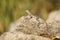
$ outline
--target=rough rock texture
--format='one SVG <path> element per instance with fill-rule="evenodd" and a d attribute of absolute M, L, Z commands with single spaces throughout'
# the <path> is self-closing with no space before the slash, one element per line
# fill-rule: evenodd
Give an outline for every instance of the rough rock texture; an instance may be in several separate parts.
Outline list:
<path fill-rule="evenodd" d="M 43 21 L 43 20 L 39 18 L 37 20 L 37 17 L 32 17 L 32 19 L 29 15 L 25 17 L 22 17 L 14 23 L 14 26 L 12 23 L 10 30 L 10 32 L 15 31 L 19 31 L 24 33 L 31 34 L 39 35 L 47 32 L 45 31 L 47 30 L 45 21 Z"/>
<path fill-rule="evenodd" d="M 51 35 L 53 35 L 57 37 L 60 37 L 60 10 L 55 11 L 51 12 L 47 20 L 46 21 L 48 26 L 49 24 L 48 29 L 48 33 Z"/>
<path fill-rule="evenodd" d="M 45 21 L 42 19 L 38 17 L 33 15 L 31 16 L 32 15 L 24 16 L 22 17 L 15 22 L 13 23 L 11 23 L 10 27 L 11 27 L 9 31 L 10 32 L 7 32 L 2 35 L 1 34 L 0 40 L 53 40 L 48 37 L 54 37 L 52 36 L 59 37 L 60 37 L 60 10 L 57 11 L 55 11 L 51 12 L 47 20 Z M 44 37 L 43 38 L 43 36 L 44 36 Z M 47 37 L 46 38 L 46 36 L 47 36 Z"/>
<path fill-rule="evenodd" d="M 47 31 L 46 26 L 46 25 L 45 21 L 39 18 L 37 20 L 37 17 L 33 16 L 35 17 L 31 17 L 28 15 L 29 16 L 22 17 L 14 23 L 11 24 L 11 27 L 9 32 L 5 33 L 2 35 L 1 34 L 0 40 L 50 40 L 52 39 L 48 38 L 42 36 L 38 36 L 41 34 L 46 33 L 46 29 Z"/>
<path fill-rule="evenodd" d="M 7 32 L 3 34 L 0 38 L 0 40 L 51 40 L 51 39 L 40 36 L 34 35 L 30 35 L 19 32 L 15 33 L 17 32 L 11 33 L 13 32 Z M 3 37 L 3 35 L 4 35 L 4 36 Z"/>

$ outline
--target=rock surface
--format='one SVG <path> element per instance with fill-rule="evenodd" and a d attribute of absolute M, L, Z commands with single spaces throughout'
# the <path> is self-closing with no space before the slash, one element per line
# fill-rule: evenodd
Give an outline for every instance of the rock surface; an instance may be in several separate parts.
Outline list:
<path fill-rule="evenodd" d="M 49 24 L 48 29 L 48 33 L 51 35 L 53 35 L 57 37 L 60 37 L 60 10 L 55 11 L 51 12 L 47 20 L 46 21 L 48 26 Z"/>
<path fill-rule="evenodd" d="M 51 12 L 47 20 L 45 21 L 42 19 L 36 16 L 32 15 L 33 16 L 27 15 L 29 16 L 24 16 L 17 20 L 16 22 L 12 23 L 11 23 L 10 27 L 11 27 L 9 31 L 10 32 L 5 32 L 2 36 L 1 34 L 0 40 L 53 40 L 48 37 L 54 37 L 52 36 L 56 37 L 60 37 L 60 10 L 57 11 L 55 11 Z M 47 36 L 47 37 L 46 38 L 46 36 Z"/>
<path fill-rule="evenodd" d="M 17 32 L 11 33 L 13 32 L 7 32 L 3 34 L 0 38 L 0 40 L 51 40 L 51 39 L 40 36 L 34 35 L 30 35 L 19 32 L 15 33 Z M 4 35 L 4 36 L 3 37 L 3 35 Z"/>
<path fill-rule="evenodd" d="M 41 34 L 46 33 L 46 29 L 47 31 L 46 26 L 46 25 L 45 21 L 39 18 L 37 20 L 37 16 L 36 18 L 35 16 L 31 18 L 29 15 L 28 16 L 22 17 L 14 23 L 11 24 L 11 27 L 9 32 L 5 33 L 2 35 L 1 34 L 0 40 L 52 40 L 49 38 L 45 38 L 47 37 L 38 36 Z"/>
<path fill-rule="evenodd" d="M 24 33 L 31 34 L 39 35 L 47 32 L 45 31 L 47 30 L 46 27 L 46 23 L 41 19 L 40 18 L 38 19 L 35 17 L 30 18 L 30 16 L 25 16 L 27 17 L 22 17 L 14 23 L 14 26 L 12 23 L 10 30 L 10 32 L 15 31 L 19 31 Z"/>

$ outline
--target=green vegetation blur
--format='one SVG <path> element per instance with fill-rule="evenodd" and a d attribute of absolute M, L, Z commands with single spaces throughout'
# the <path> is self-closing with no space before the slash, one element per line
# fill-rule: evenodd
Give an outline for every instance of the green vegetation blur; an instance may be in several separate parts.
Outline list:
<path fill-rule="evenodd" d="M 0 0 L 0 33 L 2 33 L 9 30 L 9 24 L 14 21 L 15 21 L 19 18 L 24 15 L 28 15 L 25 13 L 25 10 L 29 8 L 29 0 Z"/>
<path fill-rule="evenodd" d="M 49 0 L 48 2 L 46 0 L 0 0 L 0 35 L 2 33 L 9 30 L 9 25 L 12 22 L 16 21 L 17 19 L 19 19 L 21 16 L 26 16 L 27 15 L 25 11 L 27 9 L 30 10 L 32 14 L 33 13 L 34 15 L 38 15 L 39 16 L 46 20 L 48 16 L 48 13 L 50 10 L 53 10 L 54 8 L 55 7 L 56 10 L 56 5 L 53 4 L 53 2 L 56 3 L 56 1 L 55 2 L 51 0 Z M 57 3 L 60 3 L 60 1 L 58 2 Z M 57 5 L 59 8 L 60 6 Z M 50 1 L 51 1 L 51 2 Z M 53 4 L 53 5 L 52 4 Z M 54 6 L 53 6 L 54 5 Z"/>

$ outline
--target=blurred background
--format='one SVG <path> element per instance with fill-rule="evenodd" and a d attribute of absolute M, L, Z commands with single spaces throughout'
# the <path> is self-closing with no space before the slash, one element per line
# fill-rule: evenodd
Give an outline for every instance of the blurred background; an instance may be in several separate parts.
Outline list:
<path fill-rule="evenodd" d="M 33 15 L 36 15 L 40 17 L 45 20 L 49 17 L 48 16 L 49 12 L 60 9 L 60 0 L 0 0 L 0 33 L 1 35 L 4 31 L 5 32 L 9 30 L 9 24 L 12 22 L 16 21 L 18 19 L 22 16 L 26 16 L 27 15 L 25 11 L 26 10 L 28 9 Z"/>

